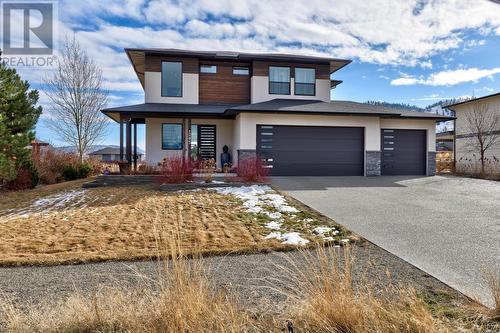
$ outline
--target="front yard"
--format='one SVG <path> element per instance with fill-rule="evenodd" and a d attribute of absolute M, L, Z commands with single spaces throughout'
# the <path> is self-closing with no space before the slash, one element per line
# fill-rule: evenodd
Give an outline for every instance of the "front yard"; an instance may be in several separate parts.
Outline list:
<path fill-rule="evenodd" d="M 109 260 L 125 260 L 157 257 L 158 253 L 157 241 L 160 232 L 179 237 L 184 254 L 205 254 L 255 252 L 270 249 L 285 249 L 291 246 L 312 244 L 317 241 L 339 243 L 346 240 L 346 231 L 321 215 L 285 197 L 266 186 L 187 191 L 168 193 L 157 190 L 155 186 L 142 185 L 85 189 L 81 188 L 81 181 L 48 186 L 21 193 L 10 193 L 3 195 L 0 201 L 0 265 L 73 263 Z"/>

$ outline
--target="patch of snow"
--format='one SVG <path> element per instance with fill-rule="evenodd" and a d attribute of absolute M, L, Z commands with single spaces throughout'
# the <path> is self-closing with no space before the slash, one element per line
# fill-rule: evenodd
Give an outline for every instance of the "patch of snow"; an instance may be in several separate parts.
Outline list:
<path fill-rule="evenodd" d="M 270 218 L 274 220 L 277 220 L 281 218 L 282 216 L 283 215 L 279 212 L 271 212 L 265 211 L 264 214 L 265 214 Z"/>
<path fill-rule="evenodd" d="M 281 223 L 274 221 L 272 221 L 268 223 L 264 226 L 267 228 L 274 230 L 280 230 L 281 228 Z"/>
<path fill-rule="evenodd" d="M 265 239 L 270 239 L 274 238 L 279 240 L 282 241 L 282 244 L 291 245 L 298 245 L 303 246 L 309 243 L 309 240 L 302 238 L 298 232 L 291 232 L 282 234 L 279 232 L 271 232 L 270 234 L 265 237 Z"/>
<path fill-rule="evenodd" d="M 250 186 L 217 188 L 212 189 L 222 194 L 233 195 L 243 201 L 243 205 L 247 210 L 248 212 L 255 213 L 264 213 L 274 220 L 279 218 L 277 213 L 288 213 L 299 212 L 296 208 L 289 206 L 284 197 L 279 194 L 273 192 L 272 188 L 266 185 L 254 185 Z M 263 210 L 264 205 L 274 208 L 277 212 L 270 213 Z"/>
<path fill-rule="evenodd" d="M 329 233 L 335 230 L 335 228 L 320 226 L 315 228 L 314 227 L 313 231 L 315 234 L 322 235 L 326 233 Z"/>
<path fill-rule="evenodd" d="M 10 210 L 3 217 L 8 219 L 13 218 L 29 218 L 32 214 L 43 213 L 62 211 L 78 208 L 82 208 L 86 207 L 86 189 L 76 189 L 58 193 L 34 200 L 28 207 L 18 209 Z"/>
<path fill-rule="evenodd" d="M 334 238 L 329 236 L 327 237 L 323 237 L 323 240 L 326 241 L 334 241 Z"/>
<path fill-rule="evenodd" d="M 281 236 L 281 240 L 285 240 L 281 243 L 283 244 L 294 245 L 301 245 L 301 246 L 305 245 L 310 242 L 309 241 L 309 240 L 302 238 L 298 232 L 292 232 L 284 234 Z"/>
<path fill-rule="evenodd" d="M 343 243 L 348 243 L 349 241 L 349 239 L 341 239 L 340 241 Z"/>

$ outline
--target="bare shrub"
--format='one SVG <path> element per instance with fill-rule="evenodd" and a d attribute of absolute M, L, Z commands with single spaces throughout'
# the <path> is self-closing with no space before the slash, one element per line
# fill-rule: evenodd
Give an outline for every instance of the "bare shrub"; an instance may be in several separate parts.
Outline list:
<path fill-rule="evenodd" d="M 250 182 L 265 182 L 268 180 L 269 170 L 264 165 L 261 158 L 258 156 L 250 157 L 240 160 L 236 169 L 237 174 L 237 178 L 239 181 Z"/>
<path fill-rule="evenodd" d="M 41 150 L 39 154 L 36 154 L 33 159 L 34 164 L 39 174 L 40 182 L 44 184 L 54 184 L 64 180 L 63 173 L 64 168 L 68 166 L 74 167 L 76 168 L 79 163 L 78 155 L 61 151 L 48 147 Z"/>
<path fill-rule="evenodd" d="M 472 157 L 466 158 L 462 157 L 457 160 L 455 171 L 455 174 L 462 176 L 465 176 L 479 178 L 495 180 L 500 180 L 500 160 L 495 156 L 490 157 L 492 158 L 484 157 L 484 165 L 473 153 Z"/>
<path fill-rule="evenodd" d="M 162 183 L 166 183 L 175 184 L 193 181 L 193 173 L 197 166 L 197 162 L 189 158 L 184 158 L 181 156 L 173 156 L 171 157 L 166 157 L 160 162 L 159 166 L 160 176 L 161 174 L 160 180 Z"/>

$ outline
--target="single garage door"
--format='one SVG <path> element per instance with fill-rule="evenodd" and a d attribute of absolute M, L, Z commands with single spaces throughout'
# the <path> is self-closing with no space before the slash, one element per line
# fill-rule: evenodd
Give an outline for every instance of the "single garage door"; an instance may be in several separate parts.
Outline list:
<path fill-rule="evenodd" d="M 364 175 L 364 128 L 352 127 L 325 127 L 257 125 L 257 153 L 264 159 L 270 168 L 271 175 L 288 176 L 333 176 Z"/>
<path fill-rule="evenodd" d="M 381 171 L 382 175 L 426 175 L 426 130 L 410 130 L 388 129 L 382 129 L 381 141 L 382 143 L 382 150 Z"/>

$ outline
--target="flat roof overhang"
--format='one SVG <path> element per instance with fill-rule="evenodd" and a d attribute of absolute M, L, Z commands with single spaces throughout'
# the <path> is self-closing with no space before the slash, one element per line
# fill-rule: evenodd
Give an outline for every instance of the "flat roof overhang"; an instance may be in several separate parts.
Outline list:
<path fill-rule="evenodd" d="M 245 106 L 225 105 L 176 104 L 149 103 L 104 109 L 102 112 L 116 122 L 126 119 L 131 119 L 131 123 L 145 123 L 145 118 L 197 118 L 201 119 L 206 118 L 233 119 L 240 113 L 255 113 L 282 114 L 297 114 L 341 116 L 367 116 L 385 118 L 412 119 L 419 119 L 434 120 L 438 122 L 456 119 L 454 117 L 437 115 L 428 113 L 416 112 L 412 114 L 408 112 L 402 113 L 395 111 L 390 112 L 386 111 L 376 112 L 351 111 L 338 109 L 332 110 L 314 110 L 313 106 L 311 110 L 298 110 L 291 108 L 277 109 L 262 107 L 255 109 L 255 105 L 248 105 L 254 109 L 245 109 Z"/>

